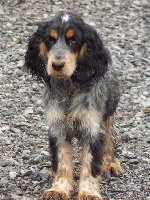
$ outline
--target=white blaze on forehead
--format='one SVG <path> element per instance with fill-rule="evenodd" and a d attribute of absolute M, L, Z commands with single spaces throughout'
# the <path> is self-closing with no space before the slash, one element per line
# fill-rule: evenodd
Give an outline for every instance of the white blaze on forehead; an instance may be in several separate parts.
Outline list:
<path fill-rule="evenodd" d="M 69 19 L 69 15 L 67 14 L 64 15 L 60 18 L 62 18 L 62 22 L 67 22 Z"/>

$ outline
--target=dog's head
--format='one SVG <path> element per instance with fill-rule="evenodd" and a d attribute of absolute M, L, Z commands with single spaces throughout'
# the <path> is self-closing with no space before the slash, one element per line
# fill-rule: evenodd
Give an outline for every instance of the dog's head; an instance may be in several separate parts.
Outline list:
<path fill-rule="evenodd" d="M 44 23 L 39 26 L 37 30 L 30 39 L 27 52 L 25 58 L 25 65 L 27 69 L 29 69 L 32 74 L 37 76 L 37 78 L 42 79 L 46 82 L 48 82 L 51 76 L 61 79 L 71 77 L 73 81 L 83 83 L 90 79 L 94 77 L 99 77 L 105 74 L 106 70 L 107 71 L 110 59 L 109 53 L 104 46 L 99 36 L 94 28 L 84 22 L 78 15 L 71 13 L 67 13 L 61 12 L 49 21 Z"/>

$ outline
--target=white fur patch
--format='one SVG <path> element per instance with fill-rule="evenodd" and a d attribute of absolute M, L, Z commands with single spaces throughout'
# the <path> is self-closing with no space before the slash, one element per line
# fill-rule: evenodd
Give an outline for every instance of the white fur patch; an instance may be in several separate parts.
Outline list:
<path fill-rule="evenodd" d="M 100 116 L 99 112 L 95 109 L 94 108 L 90 108 L 89 110 L 84 109 L 80 106 L 79 105 L 77 109 L 76 107 L 76 110 L 72 113 L 71 113 L 73 120 L 80 119 L 81 123 L 84 128 L 88 130 L 91 135 L 92 136 L 93 136 L 99 132 L 100 128 Z"/>
<path fill-rule="evenodd" d="M 69 20 L 69 16 L 70 15 L 66 14 L 62 16 L 62 22 L 67 22 Z"/>
<path fill-rule="evenodd" d="M 56 124 L 61 120 L 64 120 L 66 116 L 65 115 L 63 111 L 56 105 L 53 105 L 49 107 L 47 111 L 46 110 L 48 124 L 51 126 L 53 124 L 57 125 Z"/>

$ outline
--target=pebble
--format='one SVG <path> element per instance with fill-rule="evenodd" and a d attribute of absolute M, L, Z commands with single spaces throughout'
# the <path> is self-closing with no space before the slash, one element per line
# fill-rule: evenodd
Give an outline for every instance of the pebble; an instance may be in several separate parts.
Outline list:
<path fill-rule="evenodd" d="M 9 182 L 8 178 L 6 177 L 1 177 L 0 183 L 3 187 L 5 185 L 6 186 Z"/>
<path fill-rule="evenodd" d="M 36 107 L 36 113 L 39 114 L 43 114 L 44 110 L 42 107 L 38 107 L 37 109 Z"/>
<path fill-rule="evenodd" d="M 102 195 L 104 199 L 138 200 L 149 200 L 148 192 L 148 175 L 150 159 L 149 158 L 149 147 L 150 141 L 148 133 L 150 128 L 149 119 L 149 111 L 150 107 L 149 92 L 150 83 L 149 78 L 150 74 L 149 65 L 149 32 L 148 28 L 149 16 L 149 0 L 137 0 L 123 1 L 117 0 L 101 1 L 87 0 L 81 1 L 61 0 L 51 1 L 45 0 L 7 1 L 1 0 L 0 13 L 1 17 L 0 26 L 1 35 L 0 40 L 0 91 L 0 97 L 1 101 L 0 112 L 1 119 L 0 136 L 0 200 L 39 200 L 43 189 L 49 188 L 52 183 L 52 179 L 51 158 L 49 161 L 49 150 L 45 147 L 39 145 L 47 144 L 49 127 L 45 124 L 45 120 L 43 97 L 45 89 L 44 85 L 33 80 L 31 75 L 27 74 L 23 68 L 25 51 L 26 53 L 28 39 L 37 28 L 37 22 L 49 20 L 54 14 L 61 10 L 75 11 L 81 15 L 85 21 L 95 27 L 100 34 L 106 46 L 110 49 L 113 60 L 113 64 L 117 71 L 122 89 L 122 95 L 116 113 L 116 119 L 117 133 L 115 136 L 118 149 L 117 153 L 124 170 L 123 176 L 103 179 L 102 190 Z M 75 152 L 75 177 L 79 177 L 79 155 Z M 77 199 L 77 185 L 75 181 L 75 185 L 71 200 Z"/>
<path fill-rule="evenodd" d="M 139 163 L 138 159 L 129 159 L 129 163 L 131 164 L 135 164 L 135 165 Z"/>
<path fill-rule="evenodd" d="M 46 133 L 49 129 L 49 126 L 43 125 L 42 124 L 41 129 L 42 131 L 46 131 Z"/>
<path fill-rule="evenodd" d="M 10 179 L 12 179 L 16 178 L 17 174 L 16 172 L 12 171 L 8 173 L 10 174 L 9 175 Z"/>
<path fill-rule="evenodd" d="M 147 139 L 146 137 L 146 141 L 149 145 L 150 143 L 150 135 Z"/>
<path fill-rule="evenodd" d="M 4 126 L 0 129 L 3 131 L 6 131 L 10 129 L 10 127 L 8 126 Z"/>
<path fill-rule="evenodd" d="M 46 181 L 48 181 L 50 177 L 49 173 L 48 172 L 44 172 L 40 171 L 39 175 L 41 180 Z"/>
<path fill-rule="evenodd" d="M 132 159 L 136 158 L 136 155 L 132 152 L 126 150 L 122 150 L 122 155 L 126 157 L 127 158 Z"/>
<path fill-rule="evenodd" d="M 42 150 L 41 153 L 42 154 L 46 156 L 49 156 L 49 152 L 44 150 Z"/>
<path fill-rule="evenodd" d="M 144 108 L 150 108 L 150 100 L 148 101 L 143 101 L 142 104 Z"/>
<path fill-rule="evenodd" d="M 25 116 L 30 115 L 28 114 L 33 114 L 33 108 L 31 107 L 27 107 L 29 108 L 26 108 L 24 112 Z"/>
<path fill-rule="evenodd" d="M 27 189 L 27 185 L 26 184 L 22 184 L 21 186 L 21 190 L 26 191 Z"/>
<path fill-rule="evenodd" d="M 128 142 L 130 140 L 135 139 L 140 137 L 142 135 L 138 132 L 139 133 L 130 132 L 126 132 L 121 135 L 121 139 L 126 142 Z"/>

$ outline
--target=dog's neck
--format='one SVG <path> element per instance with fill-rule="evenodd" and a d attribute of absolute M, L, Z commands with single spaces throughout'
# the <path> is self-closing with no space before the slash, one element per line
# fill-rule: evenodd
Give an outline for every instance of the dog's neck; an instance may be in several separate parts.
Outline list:
<path fill-rule="evenodd" d="M 73 84 L 71 79 L 69 78 L 64 79 L 60 79 L 53 77 L 51 77 L 50 81 L 51 89 L 50 89 L 52 93 L 56 95 L 56 94 L 60 96 L 63 96 L 61 97 L 68 95 L 66 96 L 72 95 L 72 94 L 75 90 L 75 86 Z"/>

